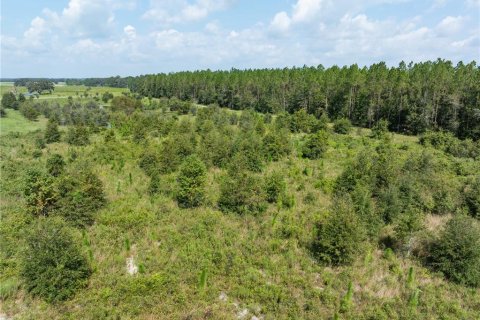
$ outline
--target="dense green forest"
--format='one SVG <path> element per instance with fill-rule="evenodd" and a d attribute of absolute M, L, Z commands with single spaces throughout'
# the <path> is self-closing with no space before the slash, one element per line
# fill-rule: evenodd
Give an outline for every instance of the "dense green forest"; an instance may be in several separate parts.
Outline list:
<path fill-rule="evenodd" d="M 371 128 L 379 119 L 388 119 L 390 131 L 408 134 L 418 134 L 430 130 L 442 129 L 453 133 L 460 138 L 480 139 L 480 71 L 475 61 L 465 64 L 461 62 L 454 66 L 451 61 L 439 60 L 408 64 L 401 62 L 398 67 L 388 67 L 384 62 L 361 68 L 357 65 L 326 68 L 322 66 L 297 68 L 251 70 L 209 71 L 183 72 L 123 78 L 115 77 L 100 79 L 85 79 L 82 83 L 86 85 L 105 85 L 128 87 L 133 91 L 147 97 L 176 97 L 182 100 L 190 100 L 207 105 L 213 103 L 236 110 L 252 109 L 264 113 L 293 112 L 302 109 L 318 117 L 326 113 L 331 119 L 348 118 L 354 125 Z"/>
<path fill-rule="evenodd" d="M 34 126 L 39 119 L 49 119 L 45 128 L 0 135 L 1 160 L 0 291 L 2 313 L 16 319 L 448 319 L 478 319 L 480 307 L 480 155 L 478 107 L 479 73 L 475 63 L 453 67 L 447 62 L 440 61 L 388 69 L 383 63 L 367 68 L 318 68 L 217 72 L 210 71 L 139 77 L 130 82 L 132 93 L 70 97 L 64 102 L 21 98 L 6 92 L 2 101 L 5 119 L 22 113 L 26 126 Z M 393 133 L 389 130 L 412 133 L 424 132 L 417 136 Z"/>

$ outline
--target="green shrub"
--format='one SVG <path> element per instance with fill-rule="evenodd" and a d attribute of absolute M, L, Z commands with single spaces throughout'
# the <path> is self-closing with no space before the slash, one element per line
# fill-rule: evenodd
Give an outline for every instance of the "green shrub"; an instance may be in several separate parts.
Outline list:
<path fill-rule="evenodd" d="M 371 134 L 371 135 L 373 138 L 380 139 L 388 137 L 389 130 L 388 129 L 389 123 L 387 120 L 383 119 L 382 119 L 375 123 L 376 124 L 372 127 Z"/>
<path fill-rule="evenodd" d="M 27 119 L 32 121 L 36 121 L 40 115 L 40 113 L 32 104 L 28 103 L 26 104 L 22 104 L 19 109 L 19 110 L 23 116 Z"/>
<path fill-rule="evenodd" d="M 449 279 L 453 281 L 464 285 L 476 287 L 480 287 L 480 225 L 475 219 L 463 216 L 454 216 L 446 225 L 439 238 L 432 246 L 430 250 L 430 255 L 429 264 L 433 269 L 441 272 Z"/>
<path fill-rule="evenodd" d="M 46 166 L 47 172 L 53 176 L 58 176 L 64 171 L 65 163 L 65 162 L 63 158 L 60 154 L 53 154 L 47 159 L 46 164 Z"/>
<path fill-rule="evenodd" d="M 477 176 L 477 178 L 473 180 L 466 186 L 464 191 L 465 197 L 465 202 L 469 212 L 471 216 L 475 217 L 480 220 L 480 176 Z"/>
<path fill-rule="evenodd" d="M 180 207 L 187 208 L 200 206 L 204 202 L 205 194 L 206 172 L 206 168 L 203 162 L 195 155 L 191 155 L 184 160 L 181 166 L 177 179 L 177 184 L 176 199 Z"/>
<path fill-rule="evenodd" d="M 302 154 L 304 158 L 313 159 L 318 159 L 323 156 L 323 154 L 327 151 L 328 145 L 328 134 L 324 131 L 318 131 L 317 133 L 311 134 L 307 136 L 306 141 L 304 145 L 302 150 Z"/>
<path fill-rule="evenodd" d="M 284 130 L 276 130 L 270 132 L 265 135 L 262 141 L 263 149 L 265 154 L 265 158 L 270 161 L 277 161 L 291 153 L 291 148 L 290 137 L 288 132 Z"/>
<path fill-rule="evenodd" d="M 335 133 L 343 134 L 347 134 L 351 131 L 352 127 L 352 125 L 349 119 L 345 118 L 339 118 L 341 119 L 337 119 L 334 123 L 333 129 Z"/>
<path fill-rule="evenodd" d="M 27 210 L 32 214 L 36 216 L 47 216 L 51 212 L 55 205 L 57 200 L 57 194 L 54 185 L 54 181 L 52 177 L 39 170 L 29 169 L 26 174 L 26 179 L 25 183 L 24 194 L 26 201 Z"/>
<path fill-rule="evenodd" d="M 58 124 L 55 120 L 49 119 L 47 125 L 44 137 L 46 143 L 60 142 L 60 137 L 61 137 L 60 133 L 58 129 Z"/>
<path fill-rule="evenodd" d="M 0 107 L 0 118 L 3 118 L 7 116 L 6 112 L 4 107 Z"/>
<path fill-rule="evenodd" d="M 66 138 L 66 142 L 71 145 L 80 146 L 85 146 L 89 144 L 90 142 L 89 137 L 89 133 L 87 127 L 83 126 L 77 126 L 73 127 L 69 127 Z"/>
<path fill-rule="evenodd" d="M 42 218 L 37 221 L 30 227 L 26 242 L 27 247 L 22 257 L 21 269 L 20 273 L 24 280 L 25 286 L 29 292 L 44 299 L 49 302 L 55 302 L 68 299 L 74 295 L 77 290 L 85 286 L 91 271 L 86 258 L 82 254 L 80 249 L 75 242 L 72 232 L 61 219 L 55 218 Z"/>
<path fill-rule="evenodd" d="M 7 108 L 18 109 L 18 103 L 15 96 L 16 95 L 11 92 L 7 92 L 2 95 L 2 99 L 1 104 L 3 108 Z"/>
<path fill-rule="evenodd" d="M 223 179 L 220 186 L 220 197 L 218 203 L 220 209 L 224 212 L 231 212 L 239 214 L 253 214 L 264 211 L 266 209 L 264 192 L 259 178 L 246 170 L 236 171 L 234 167 L 230 171 L 228 176 Z"/>
<path fill-rule="evenodd" d="M 314 254 L 318 260 L 327 264 L 338 265 L 350 264 L 361 251 L 362 247 L 362 242 L 365 237 L 365 232 L 363 224 L 355 213 L 354 208 L 351 202 L 348 198 L 337 198 L 332 207 L 329 216 L 323 221 L 317 224 L 317 233 L 312 245 L 312 249 Z"/>
<path fill-rule="evenodd" d="M 99 209 L 105 205 L 106 201 L 103 189 L 103 185 L 96 175 L 85 169 L 71 171 L 67 174 L 63 175 L 57 184 L 59 198 L 56 204 L 55 213 L 63 217 L 68 222 L 74 226 L 79 227 L 84 227 L 93 224 L 94 220 L 94 213 Z"/>
<path fill-rule="evenodd" d="M 266 200 L 271 203 L 274 203 L 283 198 L 286 191 L 286 183 L 281 173 L 277 172 L 273 172 L 265 177 L 265 188 Z"/>

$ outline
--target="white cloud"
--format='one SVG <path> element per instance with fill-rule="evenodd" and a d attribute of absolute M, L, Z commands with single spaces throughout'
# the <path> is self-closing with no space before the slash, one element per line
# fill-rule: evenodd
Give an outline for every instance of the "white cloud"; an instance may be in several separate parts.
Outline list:
<path fill-rule="evenodd" d="M 277 13 L 274 17 L 271 23 L 271 29 L 275 31 L 279 31 L 283 32 L 288 30 L 290 26 L 291 22 L 291 20 L 289 17 L 286 12 L 282 11 L 282 12 Z"/>
<path fill-rule="evenodd" d="M 193 2 L 186 1 L 160 0 L 153 0 L 150 7 L 143 15 L 144 19 L 152 20 L 164 25 L 167 25 L 197 21 L 205 18 L 213 12 L 223 10 L 229 7 L 233 2 L 233 0 L 197 0 Z"/>
<path fill-rule="evenodd" d="M 294 5 L 293 9 L 292 20 L 295 22 L 304 22 L 309 21 L 316 16 L 319 11 L 320 11 L 323 0 L 298 0 L 298 2 Z"/>
<path fill-rule="evenodd" d="M 438 24 L 436 28 L 437 32 L 441 35 L 445 35 L 454 34 L 461 30 L 463 25 L 465 21 L 465 18 L 461 16 L 453 17 L 451 16 L 447 16 Z"/>

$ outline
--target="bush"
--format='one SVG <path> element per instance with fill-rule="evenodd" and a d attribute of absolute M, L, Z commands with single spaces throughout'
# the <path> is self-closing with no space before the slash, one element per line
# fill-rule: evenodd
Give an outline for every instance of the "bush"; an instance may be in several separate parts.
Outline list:
<path fill-rule="evenodd" d="M 352 263 L 357 254 L 361 251 L 363 241 L 365 237 L 365 231 L 363 225 L 355 213 L 354 208 L 351 202 L 348 198 L 336 199 L 331 209 L 330 215 L 323 221 L 317 224 L 317 234 L 312 246 L 313 254 L 322 262 L 334 265 L 342 265 Z"/>
<path fill-rule="evenodd" d="M 30 104 L 22 104 L 19 109 L 22 115 L 27 119 L 31 121 L 36 121 L 38 118 L 40 114 L 40 113 L 35 107 Z"/>
<path fill-rule="evenodd" d="M 284 130 L 275 130 L 266 134 L 262 142 L 266 160 L 277 161 L 281 159 L 282 157 L 286 156 L 291 153 L 290 137 L 288 132 Z"/>
<path fill-rule="evenodd" d="M 4 107 L 0 107 L 0 118 L 3 118 L 7 116 L 5 115 L 7 115 L 5 110 Z"/>
<path fill-rule="evenodd" d="M 221 182 L 220 191 L 220 196 L 218 204 L 220 209 L 224 212 L 231 212 L 239 214 L 253 214 L 264 211 L 266 209 L 265 198 L 260 179 L 254 175 L 245 170 L 238 172 L 235 168 L 230 170 L 229 175 Z"/>
<path fill-rule="evenodd" d="M 102 183 L 97 176 L 87 170 L 81 169 L 63 176 L 58 182 L 58 193 L 59 197 L 55 211 L 55 213 L 63 217 L 68 222 L 74 226 L 81 227 L 92 225 L 94 221 L 94 213 L 103 206 L 106 202 Z"/>
<path fill-rule="evenodd" d="M 65 300 L 69 298 L 79 289 L 85 286 L 91 270 L 85 257 L 81 254 L 81 250 L 75 242 L 71 231 L 60 218 L 43 218 L 36 221 L 29 231 L 26 241 L 27 246 L 22 258 L 21 269 L 21 275 L 24 279 L 27 290 L 31 293 L 44 299 L 49 302 L 55 302 Z"/>
<path fill-rule="evenodd" d="M 12 92 L 7 92 L 2 95 L 1 107 L 6 108 L 18 109 L 18 103 L 15 96 Z"/>
<path fill-rule="evenodd" d="M 44 172 L 34 169 L 27 170 L 24 194 L 26 201 L 27 210 L 32 214 L 36 216 L 47 216 L 54 208 L 57 198 L 57 194 L 54 185 L 54 181 L 52 177 L 47 175 Z"/>
<path fill-rule="evenodd" d="M 278 172 L 274 172 L 265 178 L 265 186 L 266 200 L 271 203 L 275 203 L 284 196 L 286 189 L 286 184 L 284 179 L 282 175 Z"/>
<path fill-rule="evenodd" d="M 464 285 L 476 287 L 480 287 L 480 227 L 477 221 L 473 218 L 462 216 L 456 216 L 449 221 L 441 234 L 439 239 L 433 244 L 430 250 L 429 264 L 433 269 L 441 272 L 449 279 L 453 281 Z"/>
<path fill-rule="evenodd" d="M 80 146 L 85 146 L 89 144 L 90 143 L 88 129 L 84 126 L 77 126 L 73 127 L 69 127 L 66 138 L 66 142 L 71 145 Z"/>
<path fill-rule="evenodd" d="M 205 194 L 206 172 L 206 168 L 203 162 L 195 155 L 191 155 L 184 160 L 180 168 L 180 171 L 177 177 L 177 185 L 176 199 L 180 207 L 187 208 L 200 206 L 204 202 Z"/>
<path fill-rule="evenodd" d="M 465 195 L 465 202 L 469 212 L 471 216 L 480 219 L 480 176 L 476 176 L 478 177 L 466 186 L 464 191 Z"/>
<path fill-rule="evenodd" d="M 47 159 L 46 166 L 47 172 L 53 176 L 59 176 L 63 171 L 65 166 L 65 162 L 63 158 L 60 154 L 53 154 Z"/>
<path fill-rule="evenodd" d="M 60 142 L 60 137 L 61 137 L 60 133 L 58 129 L 58 124 L 55 120 L 49 119 L 47 125 L 44 137 L 46 143 Z"/>
<path fill-rule="evenodd" d="M 342 119 L 337 119 L 334 123 L 333 129 L 335 133 L 343 134 L 347 134 L 351 131 L 352 127 L 352 125 L 349 119 L 345 118 L 340 118 Z"/>
<path fill-rule="evenodd" d="M 372 127 L 371 136 L 374 138 L 380 139 L 386 137 L 389 132 L 388 128 L 389 124 L 389 123 L 387 120 L 383 119 L 381 119 Z"/>
<path fill-rule="evenodd" d="M 305 143 L 303 147 L 302 154 L 304 158 L 317 159 L 323 156 L 327 149 L 328 145 L 328 134 L 324 131 L 318 131 L 317 133 L 308 135 Z"/>

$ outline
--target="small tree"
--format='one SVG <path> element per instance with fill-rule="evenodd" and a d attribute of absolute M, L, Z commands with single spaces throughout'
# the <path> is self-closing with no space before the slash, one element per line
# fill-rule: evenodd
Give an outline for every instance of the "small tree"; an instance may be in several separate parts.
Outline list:
<path fill-rule="evenodd" d="M 58 129 L 58 124 L 55 120 L 49 119 L 47 125 L 44 138 L 46 143 L 47 143 L 59 142 L 61 137 L 60 133 Z"/>
<path fill-rule="evenodd" d="M 177 177 L 177 187 L 176 198 L 180 207 L 187 208 L 200 206 L 204 202 L 205 194 L 206 172 L 206 168 L 203 162 L 195 155 L 191 155 L 184 160 L 180 168 L 180 171 Z"/>
<path fill-rule="evenodd" d="M 66 140 L 67 143 L 71 145 L 82 146 L 88 145 L 90 143 L 88 129 L 84 126 L 76 126 L 74 127 L 70 127 L 67 133 Z"/>
<path fill-rule="evenodd" d="M 440 271 L 449 279 L 455 282 L 466 285 L 476 287 L 480 287 L 480 226 L 476 220 L 472 218 L 464 216 L 456 216 L 449 221 L 440 236 L 437 242 L 432 245 L 429 264 L 436 270 Z"/>
<path fill-rule="evenodd" d="M 322 131 L 318 131 L 317 133 L 308 135 L 302 151 L 304 158 L 317 159 L 323 156 L 327 149 L 328 145 L 328 137 L 326 132 Z"/>
<path fill-rule="evenodd" d="M 63 171 L 65 166 L 65 162 L 63 158 L 60 154 L 52 154 L 47 160 L 46 164 L 46 168 L 49 173 L 53 176 L 59 176 Z"/>
<path fill-rule="evenodd" d="M 334 123 L 333 129 L 335 133 L 343 134 L 347 134 L 351 131 L 352 125 L 349 119 L 345 118 L 340 118 L 342 119 L 337 119 Z"/>
<path fill-rule="evenodd" d="M 26 287 L 33 295 L 39 296 L 49 302 L 55 302 L 65 300 L 69 298 L 80 288 L 85 286 L 91 271 L 86 258 L 82 254 L 80 249 L 74 240 L 72 232 L 60 218 L 43 218 L 38 220 L 29 228 L 29 232 L 26 241 L 26 249 L 22 257 L 21 270 L 21 276 L 24 278 Z"/>
<path fill-rule="evenodd" d="M 480 178 L 478 175 L 477 178 L 470 183 L 465 187 L 465 202 L 469 212 L 472 216 L 478 219 L 480 219 Z"/>
<path fill-rule="evenodd" d="M 15 95 L 11 92 L 7 92 L 2 95 L 2 107 L 7 108 L 18 109 L 18 104 Z"/>
<path fill-rule="evenodd" d="M 336 199 L 328 217 L 317 225 L 317 235 L 312 245 L 312 249 L 316 257 L 321 261 L 328 264 L 339 265 L 348 264 L 352 263 L 355 257 L 361 250 L 363 241 L 365 237 L 365 228 L 356 214 L 350 199 L 345 198 Z"/>

